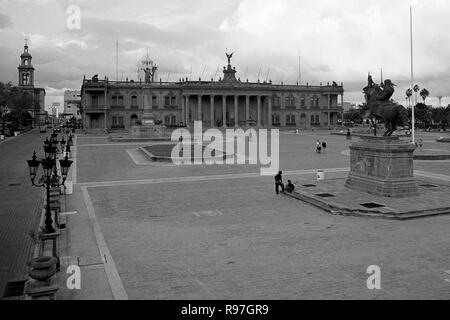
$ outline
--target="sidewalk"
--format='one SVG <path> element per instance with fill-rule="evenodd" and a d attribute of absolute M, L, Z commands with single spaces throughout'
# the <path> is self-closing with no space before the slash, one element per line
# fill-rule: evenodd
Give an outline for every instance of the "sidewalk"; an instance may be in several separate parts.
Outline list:
<path fill-rule="evenodd" d="M 59 280 L 60 289 L 57 294 L 57 300 L 110 300 L 114 299 L 105 270 L 105 258 L 100 255 L 91 221 L 89 217 L 87 207 L 82 192 L 81 187 L 76 184 L 77 178 L 77 141 L 78 135 L 74 140 L 74 145 L 72 149 L 73 163 L 71 170 L 71 178 L 68 179 L 67 184 L 72 184 L 72 194 L 64 196 L 65 200 L 65 211 L 72 213 L 66 216 L 67 222 L 66 228 L 62 231 L 60 240 L 61 250 L 60 254 L 61 258 L 61 271 L 58 276 Z M 67 278 L 71 275 L 65 273 L 69 265 L 79 265 L 81 272 L 81 290 L 69 290 L 66 285 Z"/>

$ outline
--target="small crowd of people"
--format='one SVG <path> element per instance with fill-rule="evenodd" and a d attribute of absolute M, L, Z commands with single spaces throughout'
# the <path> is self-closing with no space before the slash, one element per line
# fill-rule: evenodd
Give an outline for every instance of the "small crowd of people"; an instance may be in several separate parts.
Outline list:
<path fill-rule="evenodd" d="M 276 194 L 279 194 L 281 187 L 281 192 L 286 192 L 284 191 L 291 193 L 294 191 L 295 187 L 295 186 L 290 179 L 285 186 L 282 179 L 282 171 L 279 171 L 277 175 L 275 175 L 275 190 Z"/>
<path fill-rule="evenodd" d="M 327 153 L 326 152 L 327 145 L 325 141 L 320 142 L 319 138 L 316 142 L 316 152 L 318 153 L 322 153 L 323 150 L 323 153 Z"/>

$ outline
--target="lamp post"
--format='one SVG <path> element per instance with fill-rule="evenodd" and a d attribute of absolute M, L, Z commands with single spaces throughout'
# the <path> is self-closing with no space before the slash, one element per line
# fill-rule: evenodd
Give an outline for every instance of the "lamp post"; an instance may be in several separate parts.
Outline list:
<path fill-rule="evenodd" d="M 45 234 L 50 234 L 55 232 L 50 208 L 50 186 L 57 187 L 64 185 L 70 167 L 73 161 L 69 160 L 67 156 L 62 160 L 59 160 L 61 169 L 62 183 L 57 175 L 56 168 L 56 157 L 57 148 L 56 148 L 50 144 L 44 145 L 45 158 L 39 161 L 36 156 L 36 152 L 34 151 L 32 159 L 27 161 L 29 169 L 29 173 L 32 184 L 32 186 L 39 187 L 46 187 L 46 198 L 45 226 L 44 231 Z M 35 181 L 38 169 L 42 163 L 43 174 L 36 184 Z"/>
<path fill-rule="evenodd" d="M 64 140 L 64 136 L 63 136 L 61 141 L 60 142 L 61 149 L 61 153 L 64 153 L 64 147 L 66 143 L 65 138 Z"/>

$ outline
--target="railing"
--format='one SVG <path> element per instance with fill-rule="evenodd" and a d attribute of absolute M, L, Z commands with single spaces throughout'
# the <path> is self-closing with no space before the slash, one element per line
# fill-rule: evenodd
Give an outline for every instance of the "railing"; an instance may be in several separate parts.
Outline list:
<path fill-rule="evenodd" d="M 337 85 L 320 85 L 288 84 L 275 84 L 271 82 L 246 82 L 238 81 L 234 82 L 212 81 L 189 81 L 167 82 L 160 81 L 158 82 L 147 83 L 140 81 L 132 81 L 134 80 L 126 81 L 102 80 L 96 80 L 96 81 L 84 79 L 82 84 L 91 87 L 104 87 L 108 85 L 133 86 L 139 85 L 146 86 L 176 86 L 189 89 L 189 88 L 204 87 L 215 87 L 217 86 L 226 88 L 227 87 L 234 88 L 232 87 L 265 89 L 282 89 L 291 90 L 300 88 L 303 89 L 320 90 L 332 93 L 339 93 L 343 91 L 343 84 Z"/>

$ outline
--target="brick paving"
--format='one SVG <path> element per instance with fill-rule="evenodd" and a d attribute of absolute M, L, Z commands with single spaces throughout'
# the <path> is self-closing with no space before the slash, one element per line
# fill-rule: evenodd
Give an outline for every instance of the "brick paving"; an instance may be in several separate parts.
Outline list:
<path fill-rule="evenodd" d="M 204 181 L 176 180 L 181 177 L 259 172 L 259 166 L 144 166 L 136 164 L 126 151 L 137 146 L 124 144 L 110 145 L 104 137 L 80 136 L 78 140 L 78 182 L 86 185 L 102 232 L 126 291 L 130 299 L 394 299 L 450 299 L 450 288 L 445 271 L 450 269 L 448 232 L 450 225 L 450 215 L 404 221 L 335 216 L 296 200 L 274 195 L 273 177 L 254 177 Z M 350 145 L 346 138 L 315 131 L 296 135 L 284 133 L 280 136 L 281 169 L 285 170 L 320 169 L 348 166 L 349 158 L 340 153 Z M 74 228 L 67 239 L 71 260 L 76 255 L 85 256 L 87 261 L 101 261 L 84 205 L 77 186 L 68 208 L 79 210 L 79 214 L 68 217 L 70 228 Z M 87 297 L 103 299 L 111 298 L 111 290 L 105 281 L 104 271 L 94 267 L 85 271 L 87 280 L 83 282 L 83 291 L 72 293 L 71 298 L 82 299 Z M 374 263 L 381 268 L 381 290 L 368 290 L 366 286 L 366 268 Z M 449 162 L 415 162 L 415 169 L 448 175 Z M 315 139 L 327 140 L 327 153 L 319 155 L 314 152 Z M 133 180 L 152 179 L 172 177 L 171 182 L 134 184 Z M 311 173 L 292 179 L 315 180 L 315 174 Z M 427 138 L 427 148 L 434 148 L 431 136 Z M 128 179 L 127 186 L 119 183 Z M 116 181 L 109 187 L 107 181 Z"/>
<path fill-rule="evenodd" d="M 28 234 L 31 229 L 36 231 L 43 203 L 43 188 L 31 187 L 26 160 L 31 159 L 33 150 L 40 154 L 45 135 L 35 130 L 0 144 L 0 197 L 1 201 L 0 208 L 0 300 L 3 295 L 7 281 L 23 280 L 27 272 L 26 264 L 32 254 L 34 246 L 32 241 Z M 13 187 L 9 184 L 18 184 Z"/>

